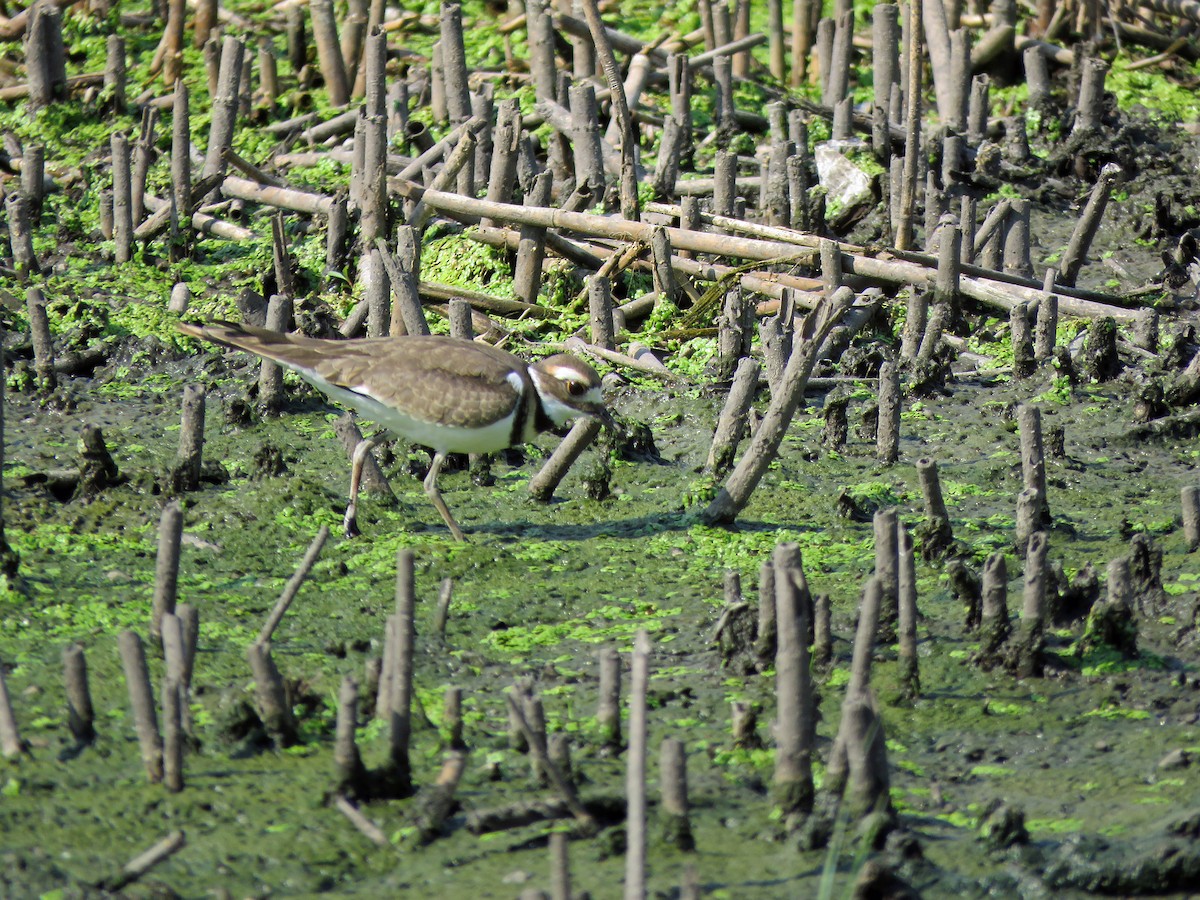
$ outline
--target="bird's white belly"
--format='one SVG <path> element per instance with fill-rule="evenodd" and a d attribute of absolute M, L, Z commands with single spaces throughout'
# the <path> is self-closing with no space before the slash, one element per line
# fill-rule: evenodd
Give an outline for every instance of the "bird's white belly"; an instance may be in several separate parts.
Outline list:
<path fill-rule="evenodd" d="M 470 453 L 496 452 L 512 445 L 512 432 L 515 410 L 500 420 L 483 427 L 470 429 L 425 422 L 385 405 L 366 395 L 331 384 L 313 373 L 297 370 L 303 377 L 326 395 L 352 409 L 396 435 L 441 452 Z"/>

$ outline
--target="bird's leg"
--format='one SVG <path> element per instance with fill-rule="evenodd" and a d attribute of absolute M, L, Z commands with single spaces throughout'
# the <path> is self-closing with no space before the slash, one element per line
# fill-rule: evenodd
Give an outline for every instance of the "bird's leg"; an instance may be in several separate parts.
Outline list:
<path fill-rule="evenodd" d="M 446 454 L 440 451 L 436 451 L 424 483 L 425 490 L 431 501 L 442 517 L 455 539 L 460 542 L 465 542 L 466 538 L 446 506 L 437 487 L 436 480 L 442 466 L 446 459 Z"/>
<path fill-rule="evenodd" d="M 348 505 L 344 516 L 343 529 L 346 537 L 355 537 L 360 533 L 356 523 L 357 501 L 363 468 L 367 456 L 379 443 L 381 438 L 377 437 L 360 441 L 356 446 L 352 458 L 352 463 Z"/>

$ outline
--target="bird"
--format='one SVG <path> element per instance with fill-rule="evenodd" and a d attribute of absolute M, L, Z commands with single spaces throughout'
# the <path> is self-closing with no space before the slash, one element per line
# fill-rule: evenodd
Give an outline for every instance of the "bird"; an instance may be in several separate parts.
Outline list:
<path fill-rule="evenodd" d="M 383 434 L 360 442 L 352 455 L 350 497 L 342 527 L 349 538 L 357 533 L 357 498 L 363 465 L 370 450 L 388 435 L 402 437 L 435 451 L 423 487 L 456 541 L 467 540 L 437 489 L 437 477 L 449 453 L 491 453 L 530 441 L 540 432 L 562 426 L 581 416 L 595 417 L 611 428 L 613 423 L 603 401 L 600 377 L 589 364 L 570 354 L 559 354 L 531 363 L 496 347 L 476 341 L 440 335 L 402 336 L 341 340 L 314 338 L 218 320 L 205 325 L 177 323 L 178 329 L 188 336 L 256 354 L 289 368 L 334 401 L 352 409 L 386 429 Z"/>

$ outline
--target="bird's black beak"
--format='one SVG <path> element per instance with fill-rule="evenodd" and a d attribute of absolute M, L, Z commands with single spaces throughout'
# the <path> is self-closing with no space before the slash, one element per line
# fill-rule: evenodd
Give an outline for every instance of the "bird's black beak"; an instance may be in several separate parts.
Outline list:
<path fill-rule="evenodd" d="M 610 431 L 615 431 L 619 430 L 619 426 L 607 408 L 601 403 L 585 411 L 593 417 L 599 419 L 603 426 Z"/>

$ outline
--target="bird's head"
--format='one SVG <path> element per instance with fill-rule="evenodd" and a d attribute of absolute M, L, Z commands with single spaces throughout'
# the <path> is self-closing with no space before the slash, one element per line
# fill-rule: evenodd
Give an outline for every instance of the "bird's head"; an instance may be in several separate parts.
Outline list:
<path fill-rule="evenodd" d="M 592 367 L 576 357 L 566 354 L 559 354 L 547 358 L 531 365 L 530 373 L 546 414 L 555 425 L 561 427 L 581 415 L 594 416 L 611 428 L 612 420 L 603 400 L 600 377 Z"/>

